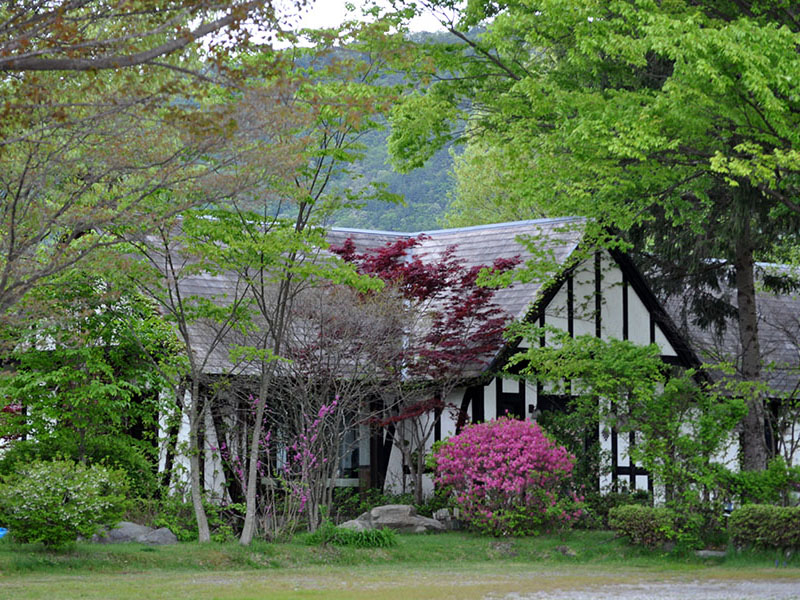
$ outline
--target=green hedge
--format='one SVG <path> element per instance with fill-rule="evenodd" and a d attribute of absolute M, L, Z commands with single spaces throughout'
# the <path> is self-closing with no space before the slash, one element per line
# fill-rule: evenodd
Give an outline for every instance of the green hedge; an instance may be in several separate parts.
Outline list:
<path fill-rule="evenodd" d="M 656 508 L 638 505 L 615 506 L 609 510 L 609 525 L 618 535 L 626 537 L 631 544 L 644 546 L 648 548 L 656 548 L 676 539 L 678 535 L 675 525 L 676 521 L 676 512 L 666 508 Z"/>
<path fill-rule="evenodd" d="M 735 500 L 739 504 L 761 504 L 788 505 L 791 501 L 791 492 L 800 488 L 800 466 L 788 467 L 782 457 L 776 457 L 769 462 L 767 469 L 760 471 L 732 471 L 718 466 L 717 479 L 717 485 L 723 495 Z"/>
<path fill-rule="evenodd" d="M 800 507 L 783 507 L 771 505 L 754 505 L 742 506 L 735 510 L 729 518 L 729 532 L 731 542 L 737 547 L 776 548 L 781 549 L 800 548 Z"/>

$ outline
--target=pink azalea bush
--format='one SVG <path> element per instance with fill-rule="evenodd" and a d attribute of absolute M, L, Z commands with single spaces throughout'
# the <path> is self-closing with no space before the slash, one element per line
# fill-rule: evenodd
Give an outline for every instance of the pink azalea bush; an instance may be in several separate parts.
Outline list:
<path fill-rule="evenodd" d="M 528 535 L 566 526 L 581 515 L 581 500 L 572 489 L 572 476 L 575 459 L 566 449 L 550 440 L 535 422 L 517 420 L 504 417 L 495 420 L 470 426 L 440 446 L 434 455 L 436 466 L 435 484 L 451 488 L 464 520 L 472 527 L 482 532 L 494 535 Z"/>

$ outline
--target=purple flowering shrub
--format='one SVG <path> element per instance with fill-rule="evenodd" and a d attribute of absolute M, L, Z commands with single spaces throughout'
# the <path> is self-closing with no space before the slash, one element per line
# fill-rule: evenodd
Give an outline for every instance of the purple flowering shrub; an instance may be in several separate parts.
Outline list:
<path fill-rule="evenodd" d="M 575 459 L 566 449 L 550 440 L 536 423 L 503 417 L 495 420 L 470 426 L 441 445 L 435 454 L 437 486 L 446 486 L 451 489 L 463 519 L 472 527 L 482 532 L 497 536 L 538 534 L 542 531 L 567 526 L 581 515 L 581 498 L 574 492 L 572 476 Z"/>
<path fill-rule="evenodd" d="M 296 415 L 295 429 L 285 429 L 280 443 L 276 443 L 271 430 L 264 431 L 259 440 L 261 451 L 256 467 L 260 479 L 270 478 L 272 485 L 258 492 L 262 521 L 269 524 L 270 530 L 264 533 L 272 540 L 292 533 L 304 514 L 311 528 L 315 528 L 319 522 L 326 492 L 336 474 L 338 461 L 329 461 L 329 456 L 335 456 L 335 447 L 339 445 L 341 439 L 330 431 L 332 423 L 342 419 L 340 399 L 337 394 L 329 403 L 322 403 L 316 412 L 303 412 Z M 247 490 L 247 480 L 246 447 L 233 448 L 223 441 L 218 448 L 211 447 L 228 466 L 245 495 Z M 251 415 L 255 414 L 256 398 L 250 396 Z M 279 464 L 275 459 L 281 449 L 285 452 Z"/>

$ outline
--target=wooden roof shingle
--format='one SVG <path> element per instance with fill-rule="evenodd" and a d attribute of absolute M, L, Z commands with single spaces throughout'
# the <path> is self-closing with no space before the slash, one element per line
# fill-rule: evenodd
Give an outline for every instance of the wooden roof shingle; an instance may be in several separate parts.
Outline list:
<path fill-rule="evenodd" d="M 359 253 L 390 244 L 399 239 L 423 236 L 420 243 L 412 249 L 413 256 L 434 260 L 450 246 L 455 246 L 455 255 L 467 267 L 492 264 L 495 259 L 519 257 L 523 261 L 532 259 L 533 255 L 522 240 L 527 238 L 541 251 L 545 251 L 556 267 L 566 265 L 582 239 L 584 218 L 558 218 L 515 222 L 462 228 L 415 232 L 396 232 L 333 228 L 328 232 L 328 240 L 333 245 L 340 245 L 348 238 L 352 239 Z M 256 372 L 255 366 L 233 360 L 231 350 L 238 345 L 252 342 L 259 334 L 255 327 L 245 333 L 230 331 L 216 343 L 217 329 L 208 323 L 199 322 L 191 324 L 190 332 L 198 359 L 204 361 L 203 370 L 209 374 L 247 374 Z M 222 303 L 230 302 L 236 292 L 237 278 L 233 273 L 211 274 L 200 273 L 192 275 L 179 282 L 184 296 L 195 296 Z M 541 290 L 543 281 L 533 281 L 526 283 L 517 283 L 497 290 L 493 300 L 509 318 L 523 318 Z"/>

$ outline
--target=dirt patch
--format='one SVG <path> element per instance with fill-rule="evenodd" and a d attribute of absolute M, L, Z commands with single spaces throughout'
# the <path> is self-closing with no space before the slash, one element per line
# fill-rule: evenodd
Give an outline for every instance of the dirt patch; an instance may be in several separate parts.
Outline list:
<path fill-rule="evenodd" d="M 709 600 L 800 600 L 800 580 L 792 581 L 728 581 L 658 582 L 635 584 L 621 584 L 593 586 L 582 589 L 571 589 L 523 592 L 514 592 L 501 595 L 488 595 L 486 600 L 682 600 L 690 599 Z"/>

